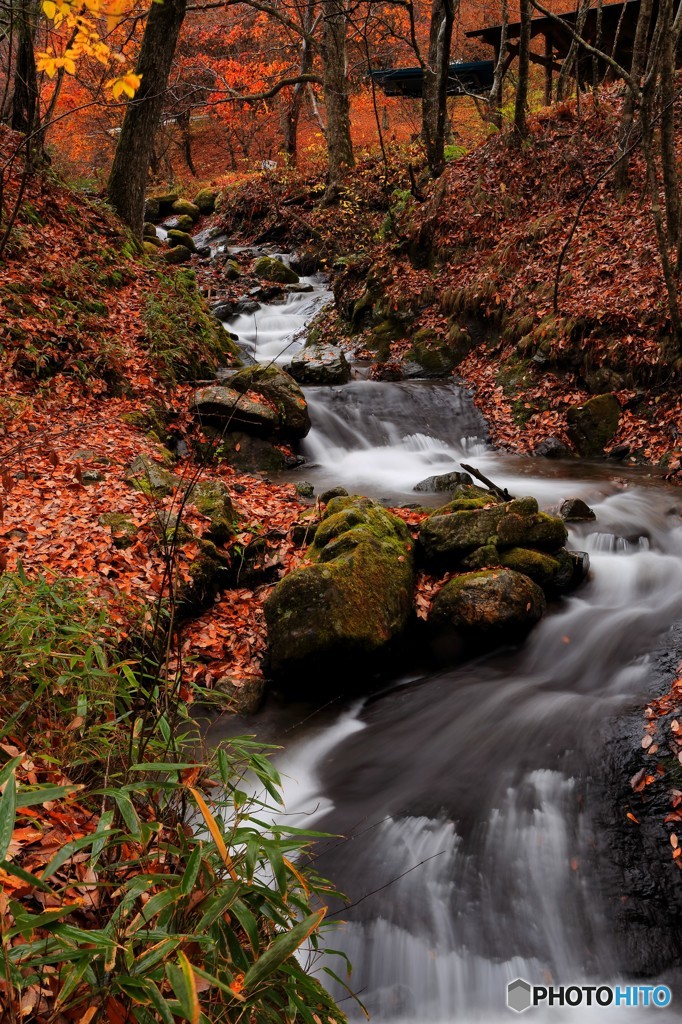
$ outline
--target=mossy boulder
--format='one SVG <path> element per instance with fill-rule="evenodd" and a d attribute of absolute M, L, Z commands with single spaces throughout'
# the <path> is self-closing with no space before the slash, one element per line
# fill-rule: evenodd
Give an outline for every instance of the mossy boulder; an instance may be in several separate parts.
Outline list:
<path fill-rule="evenodd" d="M 296 354 L 287 369 L 290 374 L 298 383 L 306 385 L 341 385 L 349 382 L 351 378 L 351 368 L 342 350 L 330 345 L 314 345 L 306 347 Z"/>
<path fill-rule="evenodd" d="M 291 693 L 304 691 L 326 700 L 330 692 L 320 680 L 339 679 L 348 688 L 383 655 L 405 630 L 411 612 L 414 577 L 411 539 L 405 524 L 369 498 L 349 496 L 332 499 L 325 511 L 308 553 L 313 563 L 291 573 L 278 583 L 264 605 L 267 626 L 271 670 Z"/>
<path fill-rule="evenodd" d="M 190 216 L 182 214 L 184 215 L 175 216 L 169 226 L 169 230 L 174 230 L 186 232 L 191 234 L 194 226 L 194 221 Z"/>
<path fill-rule="evenodd" d="M 546 603 L 543 591 L 527 576 L 506 568 L 469 573 L 454 577 L 443 586 L 434 600 L 428 620 L 430 628 L 449 649 L 448 654 L 465 653 L 471 650 L 490 649 L 500 644 L 521 642 L 545 612 Z"/>
<path fill-rule="evenodd" d="M 499 557 L 501 565 L 520 573 L 528 577 L 544 590 L 551 589 L 560 571 L 561 563 L 554 557 L 544 552 L 527 548 L 515 547 L 502 552 Z"/>
<path fill-rule="evenodd" d="M 185 581 L 179 589 L 178 598 L 179 609 L 183 616 L 189 616 L 201 610 L 211 603 L 219 592 L 229 586 L 232 581 L 232 567 L 230 555 L 219 547 L 211 539 L 199 539 L 199 553 L 190 565 L 188 571 L 189 579 Z"/>
<path fill-rule="evenodd" d="M 299 277 L 293 270 L 285 265 L 282 261 L 270 256 L 262 256 L 254 263 L 254 272 L 257 277 L 271 282 L 285 284 L 294 283 L 298 283 Z"/>
<path fill-rule="evenodd" d="M 217 544 L 223 544 L 232 537 L 235 531 L 236 514 L 232 502 L 228 487 L 221 479 L 201 480 L 196 483 L 191 492 L 190 499 L 200 513 L 209 519 L 209 526 L 206 532 L 208 537 Z"/>
<path fill-rule="evenodd" d="M 418 331 L 413 335 L 411 348 L 407 354 L 407 358 L 415 361 L 420 364 L 429 376 L 447 376 L 454 369 L 456 362 L 446 339 L 442 338 L 432 329 L 425 328 Z"/>
<path fill-rule="evenodd" d="M 229 699 L 230 710 L 237 714 L 246 715 L 253 714 L 260 708 L 265 696 L 266 682 L 263 676 L 252 676 L 241 677 L 225 676 L 218 679 L 213 686 L 213 690 L 223 694 Z"/>
<path fill-rule="evenodd" d="M 162 465 L 154 461 L 146 455 L 138 455 L 125 473 L 125 480 L 136 489 L 150 496 L 157 497 L 163 497 L 174 493 L 179 486 L 180 482 L 178 478 Z"/>
<path fill-rule="evenodd" d="M 157 238 L 157 233 L 155 225 L 153 223 L 146 221 L 143 225 L 143 238 Z"/>
<path fill-rule="evenodd" d="M 196 247 L 192 236 L 186 232 L 175 229 L 170 229 L 167 234 L 167 243 L 169 247 L 183 246 L 192 252 L 196 252 Z"/>
<path fill-rule="evenodd" d="M 176 199 L 172 206 L 172 212 L 177 215 L 182 216 L 189 216 L 194 223 L 199 219 L 201 212 L 198 206 L 191 202 L 185 199 Z"/>
<path fill-rule="evenodd" d="M 199 210 L 202 215 L 211 215 L 216 209 L 217 191 L 210 188 L 203 188 L 194 197 L 193 203 Z"/>
<path fill-rule="evenodd" d="M 278 435 L 288 439 L 299 439 L 305 437 L 309 432 L 311 425 L 306 399 L 298 383 L 282 368 L 273 364 L 255 364 L 242 369 L 230 379 L 230 386 L 238 392 L 252 392 L 260 396 L 273 405 L 279 414 Z"/>
<path fill-rule="evenodd" d="M 595 521 L 597 517 L 593 509 L 583 500 L 579 498 L 571 498 L 564 501 L 560 508 L 560 516 L 566 522 L 582 522 Z"/>
<path fill-rule="evenodd" d="M 614 437 L 618 430 L 621 412 L 618 400 L 614 394 L 602 394 L 589 399 L 581 405 L 570 408 L 566 414 L 568 436 L 580 455 L 586 458 L 596 458 L 602 456 L 605 448 Z"/>
<path fill-rule="evenodd" d="M 163 258 L 167 264 L 178 265 L 186 263 L 190 261 L 193 254 L 191 250 L 182 244 L 178 244 L 163 252 Z"/>
<path fill-rule="evenodd" d="M 160 256 L 160 247 L 158 243 L 154 242 L 150 239 L 144 239 L 142 246 L 144 253 L 149 256 Z"/>
<path fill-rule="evenodd" d="M 456 568 L 467 555 L 479 548 L 494 545 L 498 550 L 522 546 L 551 552 L 560 549 L 567 539 L 566 527 L 560 519 L 538 511 L 537 501 L 531 496 L 481 507 L 484 502 L 496 501 L 494 497 L 484 492 L 485 497 L 478 494 L 480 488 L 462 488 L 462 493 L 470 492 L 472 497 L 457 497 L 454 502 L 439 509 L 422 524 L 420 532 L 420 545 L 427 562 L 434 564 L 441 568 Z"/>
<path fill-rule="evenodd" d="M 134 542 L 137 536 L 137 526 L 127 515 L 115 512 L 109 512 L 101 515 L 99 519 L 99 524 L 110 529 L 114 545 L 117 549 L 125 549 L 131 546 Z"/>

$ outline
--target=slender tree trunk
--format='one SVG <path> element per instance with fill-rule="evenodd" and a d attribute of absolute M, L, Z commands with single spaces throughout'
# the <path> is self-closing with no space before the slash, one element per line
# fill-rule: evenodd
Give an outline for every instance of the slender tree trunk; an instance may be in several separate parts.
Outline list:
<path fill-rule="evenodd" d="M 519 143 L 528 136 L 527 113 L 529 78 L 529 58 L 530 50 L 532 9 L 531 0 L 521 0 L 520 10 L 521 14 L 518 78 L 515 105 L 514 125 L 516 141 Z"/>
<path fill-rule="evenodd" d="M 162 108 L 170 70 L 186 8 L 186 0 L 163 0 L 162 4 L 152 2 L 144 33 L 136 73 L 143 77 L 137 96 L 128 103 L 112 166 L 107 188 L 109 199 L 116 211 L 139 238 L 142 234 L 145 190 L 154 137 Z"/>
<path fill-rule="evenodd" d="M 455 11 L 454 0 L 432 0 L 428 56 L 423 72 L 422 113 L 422 134 L 428 166 L 432 176 L 437 177 L 442 173 L 445 165 L 444 151 L 447 116 L 447 91 L 450 57 Z"/>
<path fill-rule="evenodd" d="M 646 66 L 647 56 L 647 43 L 653 5 L 653 0 L 641 0 L 633 48 L 633 53 L 630 74 L 638 88 Z M 628 89 L 624 98 L 619 137 L 619 155 L 624 153 L 628 149 L 634 121 L 637 99 L 632 90 Z M 616 186 L 621 191 L 626 191 L 629 181 L 629 162 L 626 157 L 618 163 L 616 173 Z"/>
<path fill-rule="evenodd" d="M 507 0 L 502 0 L 501 15 L 501 30 L 499 50 L 494 71 L 493 83 L 489 99 L 489 106 L 491 119 L 498 129 L 502 127 L 502 117 L 501 112 L 506 61 L 506 49 L 508 26 L 508 9 Z"/>
<path fill-rule="evenodd" d="M 347 18 L 343 0 L 323 0 L 322 8 L 323 28 L 321 45 L 326 119 L 326 137 L 329 171 L 326 197 L 329 202 L 338 191 L 338 187 L 346 171 L 354 166 L 354 158 L 350 126 L 350 112 L 346 60 Z"/>
<path fill-rule="evenodd" d="M 661 124 L 660 128 L 662 169 L 665 194 L 666 218 L 669 246 L 677 246 L 680 239 L 680 215 L 679 182 L 677 168 L 675 111 L 674 107 L 675 91 L 675 52 L 673 44 L 673 15 L 672 0 L 660 0 L 659 17 L 663 21 L 662 50 L 659 66 L 660 82 Z"/>
<path fill-rule="evenodd" d="M 297 162 L 297 146 L 299 122 L 307 83 L 299 81 L 293 88 L 291 102 L 284 115 L 284 140 L 283 149 L 291 165 L 295 166 Z M 309 39 L 304 36 L 301 41 L 301 52 L 299 70 L 300 76 L 309 75 L 313 72 L 314 51 Z M 311 26 L 307 18 L 303 29 L 307 32 Z M 312 12 L 312 5 L 308 9 Z"/>
<path fill-rule="evenodd" d="M 562 101 L 569 95 L 568 83 L 569 77 L 574 74 L 579 85 L 579 45 L 575 37 L 571 42 L 567 56 L 563 62 L 557 83 L 556 92 L 557 101 Z M 578 9 L 576 21 L 576 31 L 582 36 L 584 25 L 591 0 L 583 0 Z"/>

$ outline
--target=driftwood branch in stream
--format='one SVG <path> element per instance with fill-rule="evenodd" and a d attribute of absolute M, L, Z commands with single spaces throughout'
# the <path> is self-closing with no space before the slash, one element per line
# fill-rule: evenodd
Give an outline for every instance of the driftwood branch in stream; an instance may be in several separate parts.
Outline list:
<path fill-rule="evenodd" d="M 511 496 L 506 488 L 501 488 L 472 466 L 461 463 L 462 469 L 481 482 L 491 491 L 500 497 L 505 500 L 509 500 L 514 496 Z"/>

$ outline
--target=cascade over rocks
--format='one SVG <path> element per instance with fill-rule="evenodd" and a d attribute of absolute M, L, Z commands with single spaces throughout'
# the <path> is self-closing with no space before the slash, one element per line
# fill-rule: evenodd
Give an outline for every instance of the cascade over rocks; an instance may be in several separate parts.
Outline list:
<path fill-rule="evenodd" d="M 411 613 L 414 578 L 412 543 L 406 525 L 371 499 L 357 496 L 332 498 L 324 513 L 308 552 L 311 564 L 292 572 L 278 583 L 264 605 L 268 634 L 271 671 L 287 692 L 328 697 L 324 684 L 328 678 L 349 670 L 369 669 L 404 631 Z M 354 687 L 346 674 L 344 685 L 346 689 Z"/>

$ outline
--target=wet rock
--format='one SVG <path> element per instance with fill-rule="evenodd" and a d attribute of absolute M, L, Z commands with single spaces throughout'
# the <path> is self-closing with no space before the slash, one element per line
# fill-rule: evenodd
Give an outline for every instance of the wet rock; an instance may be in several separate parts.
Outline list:
<path fill-rule="evenodd" d="M 314 345 L 303 349 L 295 355 L 287 370 L 298 383 L 306 385 L 341 385 L 349 382 L 351 378 L 351 368 L 342 350 L 330 345 Z"/>
<path fill-rule="evenodd" d="M 198 539 L 199 552 L 188 568 L 189 579 L 179 587 L 178 598 L 179 609 L 184 617 L 197 613 L 213 602 L 217 594 L 232 583 L 232 567 L 230 555 L 209 539 Z"/>
<path fill-rule="evenodd" d="M 618 429 L 620 418 L 620 406 L 614 394 L 603 394 L 590 399 L 581 405 L 570 408 L 567 413 L 568 434 L 580 455 L 587 458 L 595 458 L 603 455 L 606 445 L 612 440 Z"/>
<path fill-rule="evenodd" d="M 157 233 L 156 228 L 154 224 L 150 222 L 145 222 L 143 225 L 143 238 L 157 238 Z"/>
<path fill-rule="evenodd" d="M 453 472 L 429 477 L 416 484 L 413 489 L 416 492 L 428 492 L 433 493 L 452 492 L 460 485 L 471 485 L 473 481 L 469 474 L 460 472 Z"/>
<path fill-rule="evenodd" d="M 300 439 L 308 435 L 311 425 L 306 399 L 298 384 L 287 372 L 277 365 L 256 363 L 241 370 L 231 379 L 231 387 L 238 391 L 255 393 L 263 398 L 277 410 L 279 421 L 277 432 L 281 437 L 288 439 Z"/>
<path fill-rule="evenodd" d="M 160 204 L 158 200 L 152 197 L 146 200 L 144 208 L 144 222 L 156 222 L 160 216 Z"/>
<path fill-rule="evenodd" d="M 347 497 L 348 493 L 346 489 L 340 486 L 327 489 L 319 495 L 319 501 L 323 504 L 327 504 L 336 497 Z"/>
<path fill-rule="evenodd" d="M 561 564 L 558 559 L 553 557 L 545 552 L 527 548 L 516 547 L 503 551 L 500 555 L 500 564 L 505 567 L 528 577 L 545 591 L 552 587 L 561 570 Z"/>
<path fill-rule="evenodd" d="M 193 255 L 192 251 L 185 246 L 179 244 L 163 252 L 163 258 L 167 263 L 175 265 L 185 263 L 190 261 Z"/>
<path fill-rule="evenodd" d="M 560 516 L 566 522 L 576 522 L 593 521 L 597 518 L 595 512 L 582 499 L 576 498 L 564 500 L 560 508 Z"/>
<path fill-rule="evenodd" d="M 209 188 L 204 188 L 197 193 L 193 201 L 194 206 L 199 209 L 201 215 L 210 215 L 215 211 L 217 196 L 217 191 Z"/>
<path fill-rule="evenodd" d="M 231 301 L 227 300 L 224 300 L 211 307 L 211 312 L 220 322 L 230 319 L 234 314 L 234 307 Z"/>
<path fill-rule="evenodd" d="M 552 585 L 553 592 L 564 593 L 578 586 L 587 579 L 590 568 L 590 557 L 587 552 L 573 551 L 563 549 L 557 553 L 556 557 L 560 564 L 560 569 Z"/>
<path fill-rule="evenodd" d="M 528 497 L 481 507 L 487 498 L 475 496 L 457 499 L 425 520 L 421 527 L 419 539 L 426 561 L 442 568 L 456 568 L 464 558 L 479 548 L 493 545 L 500 551 L 508 548 L 527 547 L 550 552 L 556 551 L 564 545 L 567 537 L 566 527 L 562 521 L 545 513 L 539 512 L 536 500 Z M 463 488 L 476 493 L 479 488 Z"/>
<path fill-rule="evenodd" d="M 253 714 L 258 711 L 264 700 L 266 685 L 265 679 L 261 676 L 248 676 L 240 678 L 229 676 L 223 676 L 217 680 L 213 689 L 226 695 L 230 701 L 230 710 L 237 714 L 248 715 Z"/>
<path fill-rule="evenodd" d="M 550 436 L 539 443 L 533 452 L 537 456 L 553 459 L 573 458 L 573 454 L 572 450 L 560 440 L 554 436 Z"/>
<path fill-rule="evenodd" d="M 275 473 L 285 469 L 295 468 L 303 462 L 300 457 L 288 454 L 277 447 L 270 441 L 238 431 L 234 431 L 225 434 L 219 446 L 219 456 L 225 459 L 233 467 L 243 472 L 260 474 Z"/>
<path fill-rule="evenodd" d="M 323 700 L 329 696 L 324 684 L 331 676 L 350 689 L 358 679 L 357 669 L 366 670 L 368 660 L 372 665 L 404 631 L 410 615 L 414 580 L 411 538 L 405 524 L 368 498 L 346 496 L 333 499 L 325 511 L 308 554 L 313 563 L 291 573 L 278 583 L 264 604 L 271 668 L 289 693 L 305 692 Z"/>
<path fill-rule="evenodd" d="M 167 243 L 169 247 L 183 246 L 191 252 L 196 252 L 196 246 L 191 235 L 183 231 L 172 229 L 167 232 Z"/>
<path fill-rule="evenodd" d="M 235 307 L 235 313 L 240 314 L 246 314 L 255 313 L 259 308 L 259 303 L 256 301 L 246 296 L 242 296 L 237 301 Z"/>
<path fill-rule="evenodd" d="M 242 271 L 236 260 L 232 259 L 227 259 L 221 267 L 221 275 L 228 281 L 234 281 L 242 276 Z"/>
<path fill-rule="evenodd" d="M 235 429 L 242 429 L 257 436 L 272 436 L 276 434 L 280 425 L 280 416 L 274 408 L 251 397 L 245 393 L 226 386 L 212 385 L 195 391 L 189 410 L 203 422 L 229 426 Z"/>
<path fill-rule="evenodd" d="M 162 497 L 172 494 L 178 487 L 180 483 L 179 479 L 162 466 L 145 455 L 138 455 L 125 473 L 125 480 L 137 490 L 154 497 Z"/>
<path fill-rule="evenodd" d="M 182 216 L 189 216 L 194 223 L 199 219 L 201 212 L 198 206 L 188 200 L 182 199 L 177 199 L 172 205 L 172 212 L 177 215 Z"/>
<path fill-rule="evenodd" d="M 314 485 L 308 481 L 300 481 L 296 483 L 295 488 L 297 493 L 300 497 L 310 499 L 314 497 Z"/>
<path fill-rule="evenodd" d="M 441 639 L 454 645 L 464 652 L 473 649 L 488 649 L 499 644 L 520 642 L 540 619 L 545 611 L 546 603 L 543 591 L 527 576 L 509 569 L 503 568 L 470 573 L 454 577 L 442 587 L 434 601 L 428 621 L 430 627 Z"/>
<path fill-rule="evenodd" d="M 281 260 L 268 256 L 262 256 L 254 263 L 254 272 L 256 276 L 264 280 L 285 284 L 298 283 L 299 278 L 295 271 L 285 265 Z"/>

